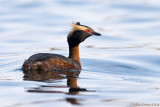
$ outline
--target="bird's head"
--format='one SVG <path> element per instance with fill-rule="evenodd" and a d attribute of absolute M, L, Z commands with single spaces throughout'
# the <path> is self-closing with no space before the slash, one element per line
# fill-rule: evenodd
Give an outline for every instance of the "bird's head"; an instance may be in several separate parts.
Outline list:
<path fill-rule="evenodd" d="M 78 45 L 82 42 L 87 38 L 93 35 L 100 36 L 101 34 L 96 32 L 90 27 L 83 25 L 80 24 L 80 22 L 76 22 L 78 23 L 73 24 L 75 23 L 72 24 L 73 29 L 72 27 L 72 31 L 70 31 L 67 37 L 67 39 L 69 46 L 73 47 Z"/>

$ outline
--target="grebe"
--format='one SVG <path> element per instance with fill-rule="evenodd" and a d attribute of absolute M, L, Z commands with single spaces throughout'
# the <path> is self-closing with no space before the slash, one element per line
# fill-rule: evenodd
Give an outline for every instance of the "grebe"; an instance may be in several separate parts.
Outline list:
<path fill-rule="evenodd" d="M 60 55 L 56 54 L 44 53 L 40 53 L 32 55 L 29 59 L 24 62 L 22 66 L 22 70 L 26 72 L 27 71 L 44 71 L 61 70 L 81 70 L 81 64 L 79 54 L 79 44 L 85 40 L 87 38 L 93 35 L 95 35 L 100 36 L 101 34 L 96 32 L 90 27 L 83 25 L 80 24 L 80 22 L 76 22 L 78 23 L 72 24 L 73 29 L 70 31 L 67 37 L 67 39 L 69 47 L 69 56 L 67 57 Z"/>

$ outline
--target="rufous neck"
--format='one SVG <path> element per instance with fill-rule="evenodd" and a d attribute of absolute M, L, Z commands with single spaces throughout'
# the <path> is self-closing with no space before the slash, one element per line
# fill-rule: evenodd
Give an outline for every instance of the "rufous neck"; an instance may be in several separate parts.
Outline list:
<path fill-rule="evenodd" d="M 79 53 L 79 45 L 73 47 L 69 46 L 69 58 L 73 58 L 75 60 L 81 65 Z"/>

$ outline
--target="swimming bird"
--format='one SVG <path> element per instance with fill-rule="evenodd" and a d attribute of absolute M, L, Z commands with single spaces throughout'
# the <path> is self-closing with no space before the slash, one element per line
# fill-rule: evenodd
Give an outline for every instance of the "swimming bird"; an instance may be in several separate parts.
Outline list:
<path fill-rule="evenodd" d="M 84 41 L 85 39 L 94 35 L 100 36 L 101 34 L 94 31 L 91 27 L 79 24 L 81 23 L 79 22 L 72 24 L 72 30 L 68 33 L 67 40 L 69 47 L 69 56 L 67 57 L 57 54 L 45 53 L 41 53 L 35 54 L 29 57 L 27 61 L 26 59 L 22 66 L 22 70 L 25 71 L 44 71 L 61 70 L 81 70 L 81 65 L 79 53 L 79 47 L 80 43 Z"/>

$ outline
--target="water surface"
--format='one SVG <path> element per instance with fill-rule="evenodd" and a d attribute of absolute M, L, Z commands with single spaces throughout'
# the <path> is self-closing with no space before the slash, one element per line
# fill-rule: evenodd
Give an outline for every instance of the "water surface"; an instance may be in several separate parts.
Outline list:
<path fill-rule="evenodd" d="M 44 0 L 46 1 L 38 0 L 16 0 L 12 1 L 8 0 L 1 0 L 0 3 L 0 99 L 1 107 L 29 107 L 62 106 L 69 107 L 73 106 L 98 107 L 131 107 L 135 103 L 139 104 L 143 103 L 145 104 L 160 103 L 160 65 L 159 67 L 160 59 L 160 29 L 160 2 L 157 0 L 136 0 L 132 1 L 122 0 L 105 0 L 101 1 L 97 0 L 83 0 L 79 1 L 71 0 Z M 101 33 L 102 37 L 92 37 L 87 39 L 80 47 L 81 62 L 83 68 L 79 75 L 71 76 L 67 77 L 63 74 L 58 76 L 51 73 L 35 73 L 32 75 L 27 75 L 21 70 L 21 66 L 28 57 L 33 54 L 42 52 L 55 53 L 68 56 L 68 46 L 66 41 L 66 37 L 71 28 L 70 25 L 74 21 L 79 21 L 83 24 L 93 27 L 96 31 Z"/>

